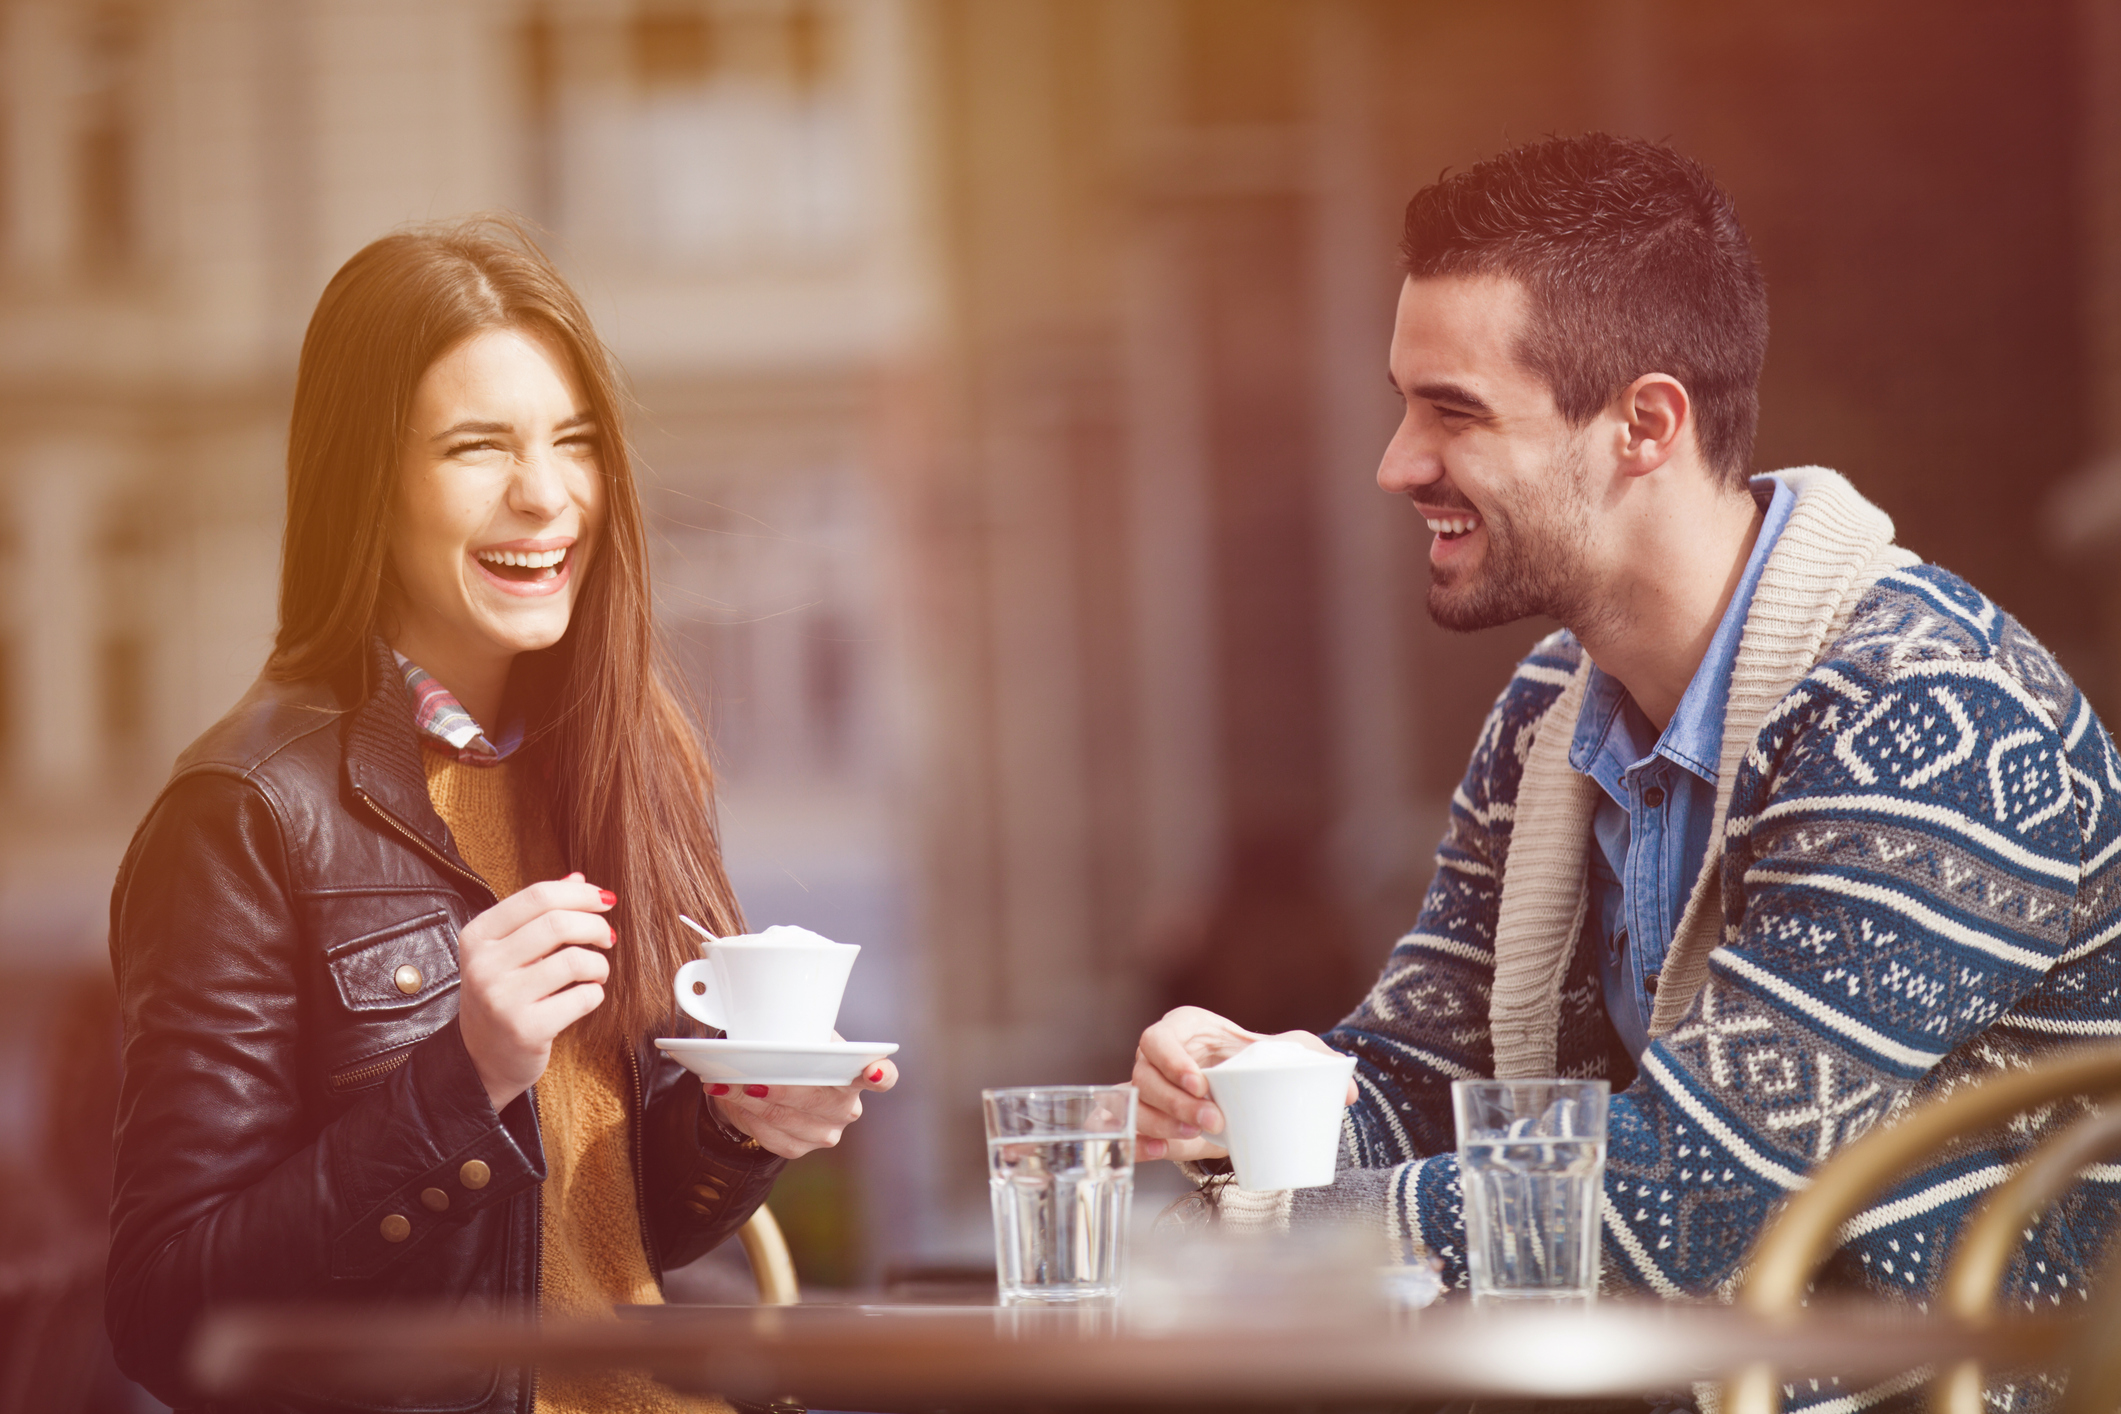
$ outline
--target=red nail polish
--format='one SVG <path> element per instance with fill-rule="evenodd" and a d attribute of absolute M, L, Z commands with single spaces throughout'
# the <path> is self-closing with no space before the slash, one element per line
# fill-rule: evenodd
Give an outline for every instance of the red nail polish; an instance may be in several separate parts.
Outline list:
<path fill-rule="evenodd" d="M 722 1096 L 730 1093 L 730 1087 L 725 1084 L 715 1084 L 710 1087 L 709 1093 L 714 1096 Z"/>
<path fill-rule="evenodd" d="M 600 901 L 607 907 L 616 905 L 617 897 L 614 892 L 607 890 L 599 890 Z"/>
<path fill-rule="evenodd" d="M 768 1087 L 761 1085 L 746 1085 L 744 1088 L 746 1095 L 756 1098 L 762 1098 L 768 1096 Z"/>
<path fill-rule="evenodd" d="M 881 1067 L 878 1067 L 870 1072 L 866 1079 L 873 1083 L 881 1081 L 883 1073 Z"/>
<path fill-rule="evenodd" d="M 608 941 L 615 944 L 616 940 L 616 932 L 614 928 L 607 925 Z"/>

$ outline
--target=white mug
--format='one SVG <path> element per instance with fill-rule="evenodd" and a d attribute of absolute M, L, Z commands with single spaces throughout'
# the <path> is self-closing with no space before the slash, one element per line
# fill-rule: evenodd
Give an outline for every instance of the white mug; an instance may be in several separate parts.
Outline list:
<path fill-rule="evenodd" d="M 706 957 L 683 964 L 675 976 L 676 1003 L 690 1016 L 725 1033 L 731 1040 L 815 1045 L 830 1043 L 841 997 L 860 946 L 837 943 L 801 928 L 777 925 L 760 934 L 724 938 L 705 944 Z"/>
<path fill-rule="evenodd" d="M 1335 1174 L 1346 1089 L 1355 1067 L 1354 1057 L 1322 1054 L 1288 1041 L 1267 1039 L 1204 1071 L 1211 1098 L 1224 1116 L 1225 1130 L 1219 1138 L 1228 1150 L 1239 1188 L 1255 1192 L 1331 1185 Z"/>

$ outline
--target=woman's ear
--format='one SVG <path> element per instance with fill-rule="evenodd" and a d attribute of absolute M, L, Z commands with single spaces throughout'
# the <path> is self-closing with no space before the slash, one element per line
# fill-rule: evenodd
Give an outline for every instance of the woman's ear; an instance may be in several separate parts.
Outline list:
<path fill-rule="evenodd" d="M 1691 428 L 1691 401 L 1683 385 L 1669 375 L 1651 372 L 1635 380 L 1620 396 L 1620 410 L 1627 427 L 1621 457 L 1625 474 L 1644 475 L 1665 465 Z"/>

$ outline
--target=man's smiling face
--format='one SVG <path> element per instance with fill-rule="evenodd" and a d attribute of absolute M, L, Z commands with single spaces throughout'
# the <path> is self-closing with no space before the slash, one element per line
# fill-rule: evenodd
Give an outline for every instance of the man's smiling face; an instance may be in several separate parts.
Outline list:
<path fill-rule="evenodd" d="M 1429 612 L 1444 627 L 1467 632 L 1544 613 L 1574 625 L 1590 592 L 1588 566 L 1593 500 L 1586 432 L 1567 426 L 1544 379 L 1518 361 L 1516 350 L 1531 304 L 1521 283 L 1499 276 L 1440 276 L 1404 282 L 1390 352 L 1390 376 L 1406 410 L 1376 474 L 1380 488 L 1411 498 L 1431 533 Z"/>

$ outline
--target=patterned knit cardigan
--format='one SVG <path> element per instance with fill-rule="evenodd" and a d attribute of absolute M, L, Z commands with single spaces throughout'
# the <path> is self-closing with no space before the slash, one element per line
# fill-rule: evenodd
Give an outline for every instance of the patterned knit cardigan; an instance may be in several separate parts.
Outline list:
<path fill-rule="evenodd" d="M 1463 1227 L 1448 1084 L 1457 1077 L 1552 1075 L 1614 1078 L 1604 1212 L 1604 1280 L 1611 1291 L 1681 1296 L 1726 1292 L 1755 1236 L 1813 1165 L 1904 1106 L 2083 1039 L 2121 1034 L 2121 767 L 2109 736 L 2054 660 L 2017 623 L 1959 579 L 1891 547 L 1891 522 L 1830 471 L 1778 472 L 1801 497 L 1763 572 L 1734 672 L 1712 847 L 1659 983 L 1649 1045 L 1631 1082 L 1605 1016 L 1592 947 L 1577 946 L 1587 913 L 1585 860 L 1596 788 L 1565 760 L 1589 662 L 1567 632 L 1546 638 L 1520 666 L 1487 720 L 1453 807 L 1423 910 L 1365 1002 L 1325 1039 L 1360 1061 L 1340 1175 L 1333 1187 L 1270 1195 L 1208 1191 L 1225 1225 L 1277 1227 L 1322 1216 L 1370 1222 L 1407 1250 L 1435 1253 L 1453 1283 L 1464 1282 Z M 1857 1218 L 1826 1282 L 1922 1300 L 1935 1287 L 1957 1224 L 2028 1150 L 2075 1113 L 2064 1108 L 1949 1150 Z M 2080 1296 L 2116 1223 L 2121 1165 L 2104 1165 L 2040 1221 L 2009 1275 L 2007 1291 L 2030 1307 Z"/>

